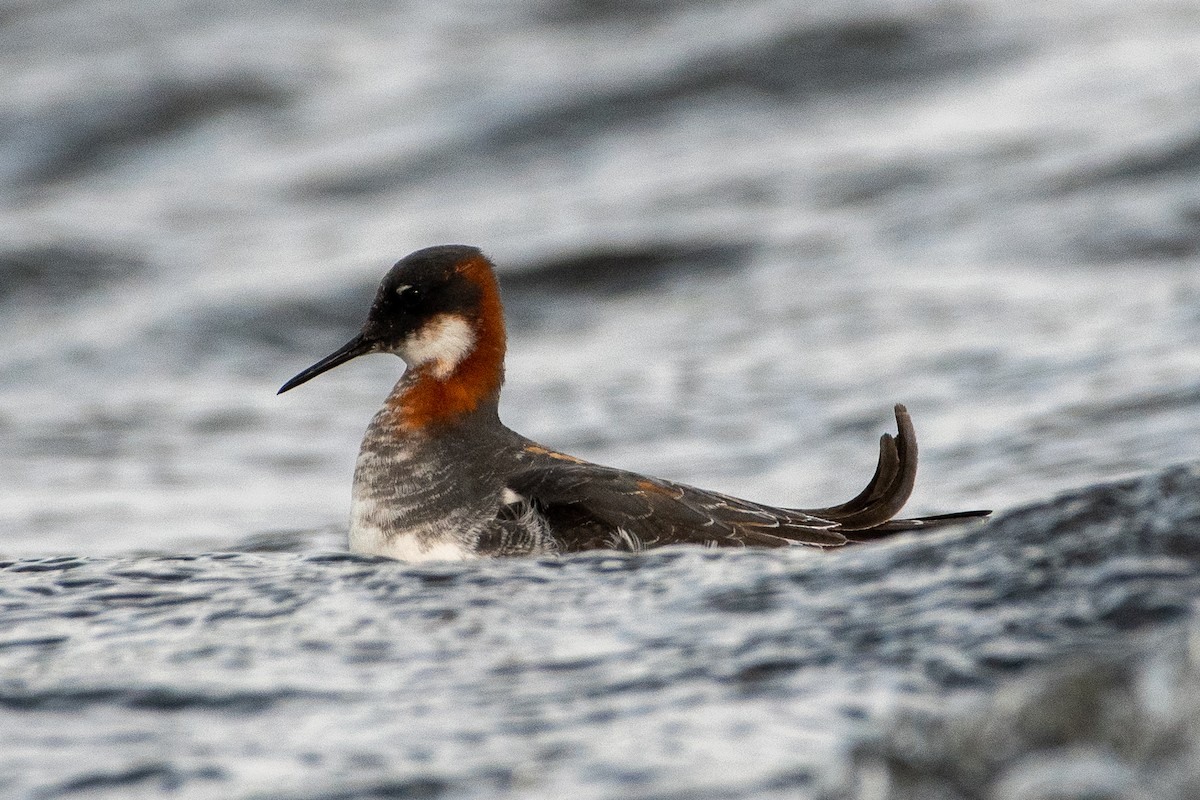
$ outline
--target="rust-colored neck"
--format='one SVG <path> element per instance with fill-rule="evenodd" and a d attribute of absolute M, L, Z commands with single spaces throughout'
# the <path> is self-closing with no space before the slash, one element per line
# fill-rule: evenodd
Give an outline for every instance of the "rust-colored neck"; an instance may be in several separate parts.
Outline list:
<path fill-rule="evenodd" d="M 471 321 L 475 337 L 474 347 L 447 376 L 437 377 L 434 364 L 426 364 L 411 368 L 387 399 L 386 404 L 396 425 L 413 432 L 454 421 L 489 404 L 496 408 L 503 379 L 506 336 L 502 307 L 497 282 L 489 262 L 481 256 L 468 258 L 457 266 L 457 271 L 480 288 L 480 298 L 476 313 Z"/>

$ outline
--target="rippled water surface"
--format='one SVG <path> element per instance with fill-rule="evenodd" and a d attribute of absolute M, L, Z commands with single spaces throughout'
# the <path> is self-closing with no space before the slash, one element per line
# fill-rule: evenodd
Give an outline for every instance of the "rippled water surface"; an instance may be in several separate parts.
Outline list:
<path fill-rule="evenodd" d="M 49 796 L 130 796 L 129 792 L 286 797 L 485 797 L 504 792 L 536 797 L 778 796 L 879 797 L 860 785 L 877 772 L 845 760 L 852 744 L 872 742 L 902 713 L 916 715 L 897 751 L 909 756 L 954 704 L 1068 653 L 1127 654 L 1145 629 L 1185 619 L 1200 587 L 1200 471 L 1176 470 L 1014 513 L 988 525 L 818 557 L 795 551 L 714 551 L 677 547 L 640 555 L 598 554 L 554 560 L 412 566 L 342 553 L 177 555 L 137 558 L 58 557 L 0 562 L 6 628 L 0 641 L 0 728 L 20 738 L 0 755 L 0 788 Z M 1068 717 L 1059 735 L 1085 752 L 1093 735 Z M 1160 707 L 1174 684 L 1154 673 L 1148 688 Z"/>
<path fill-rule="evenodd" d="M 908 703 L 942 712 L 1073 652 L 1145 653 L 1144 635 L 1180 638 L 1195 595 L 1193 486 L 1168 468 L 1200 454 L 1200 206 L 1197 201 L 1200 14 L 1187 2 L 991 2 L 352 3 L 18 2 L 0 5 L 0 598 L 0 791 L 16 796 L 599 796 L 902 796 L 907 762 L 886 741 L 893 710 Z M 570 453 L 770 502 L 812 507 L 846 499 L 864 484 L 894 401 L 911 409 L 923 453 L 912 512 L 1043 504 L 979 528 L 843 554 L 686 552 L 418 569 L 343 555 L 350 475 L 361 431 L 402 367 L 396 358 L 362 359 L 280 398 L 278 385 L 353 334 L 380 275 L 405 252 L 442 241 L 478 244 L 499 263 L 511 329 L 503 418 L 518 431 Z M 1030 782 L 997 770 L 975 796 L 1034 797 Z M 874 736 L 888 768 L 857 774 L 856 742 Z M 1102 483 L 1149 475 L 1118 502 Z M 1163 691 L 1185 693 L 1187 666 L 1162 679 Z"/>

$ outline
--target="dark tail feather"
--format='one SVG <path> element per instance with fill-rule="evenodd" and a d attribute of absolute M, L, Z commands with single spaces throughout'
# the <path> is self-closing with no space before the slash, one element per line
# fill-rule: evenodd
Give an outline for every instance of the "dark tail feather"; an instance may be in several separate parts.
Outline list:
<path fill-rule="evenodd" d="M 904 531 L 933 529 L 986 517 L 992 512 L 981 510 L 959 512 L 908 519 L 893 519 L 908 500 L 914 487 L 918 461 L 918 452 L 915 431 L 909 414 L 903 405 L 897 404 L 894 409 L 897 423 L 897 435 L 883 434 L 880 440 L 879 459 L 875 473 L 868 485 L 854 498 L 840 505 L 819 509 L 803 509 L 803 513 L 836 522 L 835 531 L 844 535 L 850 543 L 873 541 Z"/>
<path fill-rule="evenodd" d="M 854 543 L 870 542 L 902 532 L 918 530 L 927 530 L 961 524 L 974 520 L 983 520 L 991 514 L 991 510 L 975 510 L 971 511 L 958 512 L 907 519 L 893 519 L 867 530 L 849 531 L 844 532 L 849 542 Z"/>
<path fill-rule="evenodd" d="M 895 410 L 898 432 L 896 438 L 886 433 L 881 437 L 879 459 L 875 474 L 867 487 L 854 498 L 840 505 L 821 509 L 803 509 L 804 513 L 838 523 L 837 532 L 844 533 L 878 528 L 897 514 L 908 500 L 915 484 L 918 456 L 915 432 L 910 416 L 903 405 L 897 404 Z"/>

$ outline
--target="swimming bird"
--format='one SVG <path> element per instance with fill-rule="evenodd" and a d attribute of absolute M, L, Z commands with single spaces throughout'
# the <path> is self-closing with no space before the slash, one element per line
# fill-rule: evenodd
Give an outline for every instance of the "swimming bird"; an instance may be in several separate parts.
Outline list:
<path fill-rule="evenodd" d="M 419 250 L 398 261 L 384 277 L 360 333 L 335 352 L 293 377 L 278 390 L 281 394 L 351 359 L 376 352 L 400 355 L 408 367 L 368 426 L 354 472 L 349 544 L 352 551 L 409 561 L 456 560 L 495 556 L 563 554 L 600 548 L 630 551 L 683 543 L 717 547 L 809 545 L 823 549 L 872 540 L 902 531 L 926 529 L 986 516 L 988 511 L 971 511 L 908 519 L 895 519 L 914 487 L 918 450 L 911 420 L 902 404 L 894 407 L 898 433 L 882 435 L 876 472 L 864 490 L 846 503 L 816 509 L 779 508 L 594 463 L 543 446 L 507 428 L 497 415 L 507 346 L 504 316 L 494 266 L 477 247 L 447 244 Z"/>

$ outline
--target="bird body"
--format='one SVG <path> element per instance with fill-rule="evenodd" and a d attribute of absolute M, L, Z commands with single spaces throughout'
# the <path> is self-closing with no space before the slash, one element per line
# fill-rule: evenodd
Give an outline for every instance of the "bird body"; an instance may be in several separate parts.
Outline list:
<path fill-rule="evenodd" d="M 844 504 L 811 510 L 777 508 L 585 461 L 539 445 L 504 426 L 497 415 L 506 345 L 503 311 L 493 267 L 477 248 L 451 244 L 417 251 L 398 262 L 384 278 L 361 333 L 343 347 L 284 384 L 281 393 L 359 355 L 383 352 L 400 355 L 409 366 L 367 428 L 355 469 L 349 540 L 351 550 L 409 561 L 452 560 L 497 556 L 559 554 L 597 549 L 635 551 L 664 545 L 689 543 L 710 546 L 781 546 L 796 543 L 825 548 L 986 516 L 989 512 L 973 511 L 904 520 L 894 519 L 912 492 L 916 468 L 916 439 L 906 409 L 895 406 L 898 436 L 882 435 L 876 473 L 862 493 Z"/>

